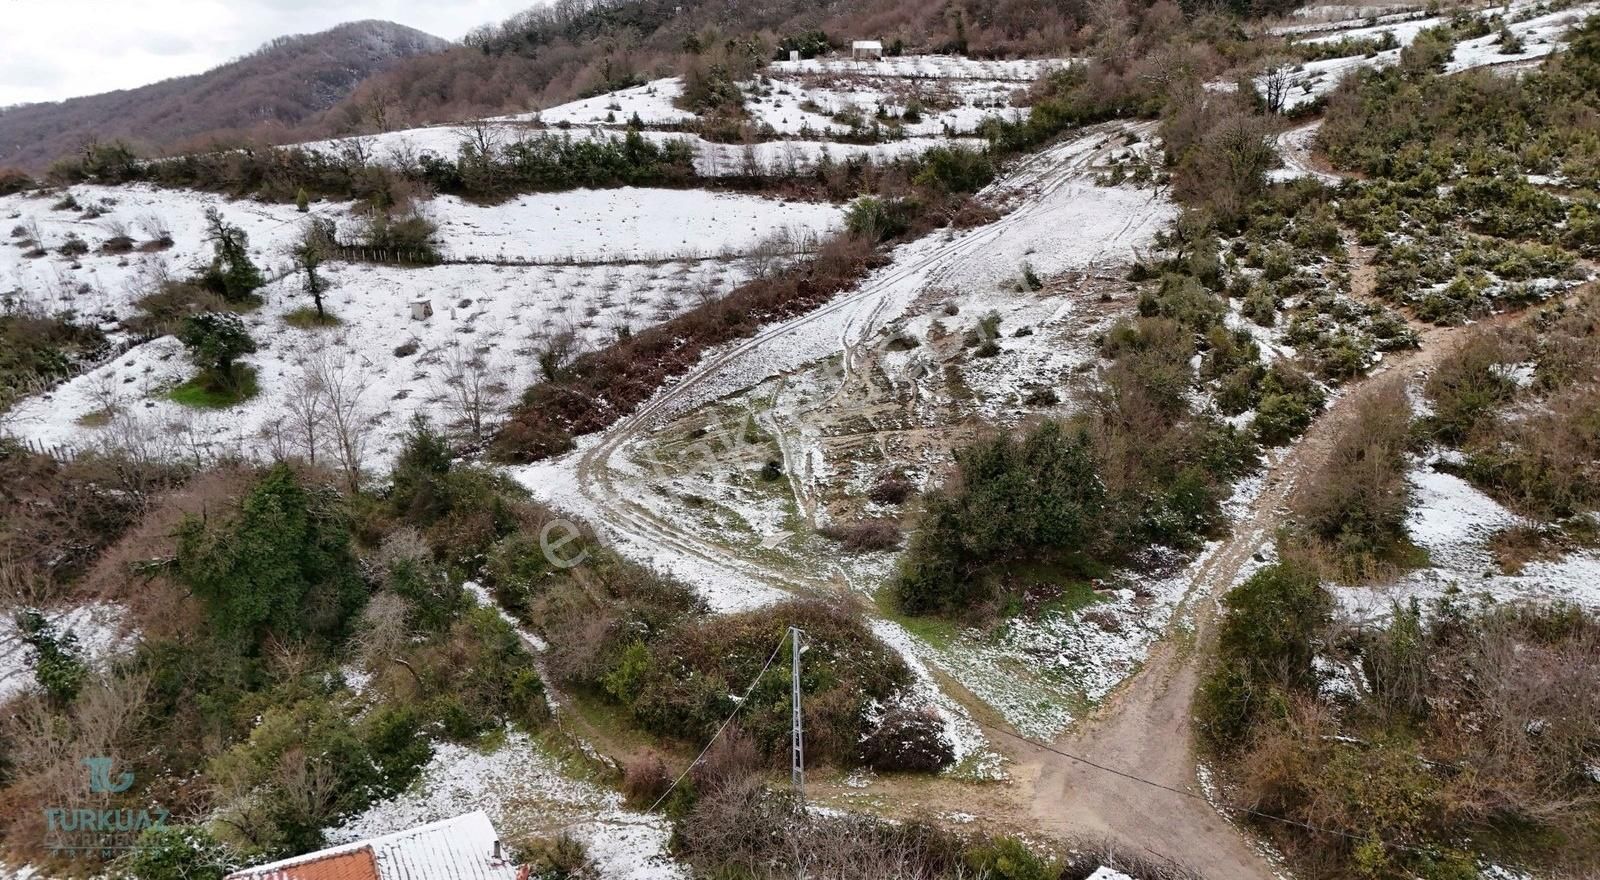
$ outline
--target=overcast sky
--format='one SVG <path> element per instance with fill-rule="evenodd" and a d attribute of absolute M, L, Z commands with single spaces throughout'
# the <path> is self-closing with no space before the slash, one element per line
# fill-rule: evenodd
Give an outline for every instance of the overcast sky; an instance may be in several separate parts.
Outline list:
<path fill-rule="evenodd" d="M 449 39 L 458 39 L 478 25 L 499 20 L 536 4 L 536 0 L 227 0 L 0 0 L 0 106 L 64 98 L 142 85 L 176 76 L 198 73 L 246 53 L 276 36 L 317 32 L 346 21 L 380 18 L 397 22 Z"/>

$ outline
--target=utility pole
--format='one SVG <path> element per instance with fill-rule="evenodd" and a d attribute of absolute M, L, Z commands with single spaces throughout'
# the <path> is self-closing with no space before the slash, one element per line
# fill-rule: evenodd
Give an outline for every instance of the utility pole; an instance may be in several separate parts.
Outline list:
<path fill-rule="evenodd" d="M 791 643 L 792 661 L 792 784 L 803 804 L 804 798 L 804 773 L 803 728 L 801 705 L 801 675 L 802 631 L 797 627 L 790 626 L 789 630 Z"/>

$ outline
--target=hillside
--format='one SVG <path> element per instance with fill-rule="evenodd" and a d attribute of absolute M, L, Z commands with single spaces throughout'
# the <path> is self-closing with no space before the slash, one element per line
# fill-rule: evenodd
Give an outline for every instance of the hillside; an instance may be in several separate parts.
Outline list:
<path fill-rule="evenodd" d="M 92 136 L 100 139 L 123 138 L 152 151 L 170 148 L 195 137 L 295 125 L 337 104 L 359 83 L 407 58 L 439 52 L 449 45 L 445 40 L 383 20 L 347 23 L 317 34 L 280 37 L 249 55 L 206 72 L 136 88 L 54 102 L 23 105 L 0 111 L 0 163 L 39 171 Z"/>
<path fill-rule="evenodd" d="M 298 131 L 299 139 L 374 132 L 388 128 L 449 123 L 471 118 L 540 109 L 680 72 L 685 53 L 709 58 L 725 47 L 775 46 L 802 35 L 824 34 L 838 48 L 857 38 L 875 38 L 908 52 L 929 51 L 993 58 L 1054 56 L 1078 48 L 1093 16 L 1071 0 L 1002 0 L 993 4 L 957 0 L 911 5 L 888 0 L 817 3 L 794 0 L 689 0 L 576 0 L 534 7 L 501 23 L 484 26 L 468 36 L 464 48 L 410 59 L 364 83 L 336 107 Z"/>

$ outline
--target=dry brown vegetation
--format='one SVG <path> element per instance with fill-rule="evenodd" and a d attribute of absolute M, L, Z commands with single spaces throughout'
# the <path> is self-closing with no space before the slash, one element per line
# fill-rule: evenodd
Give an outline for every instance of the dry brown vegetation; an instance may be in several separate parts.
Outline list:
<path fill-rule="evenodd" d="M 1510 508 L 1541 523 L 1577 517 L 1600 506 L 1600 347 L 1600 289 L 1592 288 L 1572 301 L 1548 307 L 1526 327 L 1482 328 L 1460 349 L 1441 361 L 1426 387 L 1436 413 L 1424 423 L 1440 442 L 1460 448 L 1467 456 L 1461 473 Z"/>
<path fill-rule="evenodd" d="M 628 337 L 607 348 L 584 354 L 547 375 L 548 381 L 530 387 L 493 444 L 493 452 L 504 461 L 533 461 L 571 449 L 574 437 L 603 429 L 650 397 L 664 381 L 687 371 L 710 346 L 753 334 L 760 326 L 810 311 L 850 285 L 881 260 L 871 242 L 846 233 L 827 242 L 807 264 L 791 272 L 750 281 L 720 299 L 702 305 L 678 317 Z"/>
<path fill-rule="evenodd" d="M 139 522 L 159 492 L 182 481 L 184 469 L 115 456 L 88 455 L 67 463 L 29 452 L 11 441 L 0 441 L 0 601 L 40 604 L 59 598 L 57 593 L 86 570 L 125 530 Z"/>
<path fill-rule="evenodd" d="M 1327 830 L 1321 834 L 1270 821 L 1261 825 L 1310 877 L 1454 877 L 1474 863 L 1469 844 L 1501 861 L 1587 876 L 1600 856 L 1600 791 L 1589 776 L 1597 756 L 1593 733 L 1600 721 L 1600 698 L 1591 684 L 1600 671 L 1600 621 L 1575 608 L 1497 610 L 1477 614 L 1445 603 L 1422 618 L 1415 609 L 1396 609 L 1394 619 L 1382 629 L 1352 635 L 1361 670 L 1356 691 L 1335 706 L 1309 695 L 1290 696 L 1271 711 L 1278 717 L 1259 726 L 1237 763 L 1235 803 Z"/>
<path fill-rule="evenodd" d="M 736 876 L 764 880 L 802 876 L 822 880 L 959 880 L 963 878 L 1007 878 L 1011 880 L 1083 880 L 1105 865 L 1139 880 L 1193 880 L 1197 876 L 1170 862 L 1158 862 L 1105 845 L 1033 841 L 1028 845 L 1016 838 L 951 832 L 932 819 L 893 823 L 863 815 L 805 810 L 789 793 L 771 790 L 749 759 L 751 752 L 736 733 L 726 745 L 718 743 L 691 775 L 693 794 L 670 800 L 681 855 L 698 870 L 710 876 Z"/>
<path fill-rule="evenodd" d="M 1319 469 L 1306 476 L 1294 495 L 1294 513 L 1304 535 L 1332 567 L 1330 574 L 1348 581 L 1359 581 L 1381 576 L 1414 562 L 1416 552 L 1406 535 L 1405 520 L 1411 493 L 1405 476 L 1411 439 L 1411 407 L 1403 381 L 1391 379 L 1363 392 L 1352 423 L 1338 434 L 1330 454 Z"/>

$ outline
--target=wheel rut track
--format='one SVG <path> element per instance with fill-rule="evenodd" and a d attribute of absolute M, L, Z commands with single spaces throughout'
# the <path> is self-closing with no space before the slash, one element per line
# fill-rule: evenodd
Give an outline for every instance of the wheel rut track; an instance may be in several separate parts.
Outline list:
<path fill-rule="evenodd" d="M 645 545 L 666 547 L 718 570 L 799 595 L 848 589 L 833 576 L 775 569 L 689 532 L 627 497 L 630 488 L 618 484 L 607 463 L 631 443 L 697 404 L 694 395 L 705 385 L 716 382 L 773 342 L 870 302 L 870 309 L 845 321 L 837 339 L 844 379 L 834 396 L 866 384 L 871 361 L 865 352 L 900 284 L 921 275 L 921 289 L 939 285 L 964 258 L 979 252 L 1010 224 L 1030 222 L 1047 195 L 1075 181 L 1098 150 L 1053 163 L 1048 150 L 1013 171 L 1012 187 L 1033 190 L 1021 205 L 994 224 L 947 243 L 812 312 L 770 328 L 711 357 L 614 426 L 576 461 L 579 488 L 601 518 L 600 524 Z M 1253 554 L 1266 544 L 1279 526 L 1298 477 L 1325 460 L 1334 439 L 1353 415 L 1352 401 L 1374 377 L 1351 385 L 1315 423 L 1302 439 L 1270 465 L 1263 490 L 1230 538 L 1201 561 L 1173 619 L 1189 632 L 1168 632 L 1153 648 L 1143 668 L 1123 684 L 1083 726 L 1056 740 L 1060 749 L 1178 789 L 1199 793 L 1190 722 L 1194 692 L 1221 598 Z M 1183 797 L 1086 767 L 1069 759 L 997 736 L 992 741 L 1012 758 L 1018 791 L 1018 818 L 1043 832 L 1090 840 L 1101 838 L 1174 859 L 1218 880 L 1267 880 L 1281 875 L 1249 839 L 1204 800 Z M 1388 358 L 1382 374 L 1421 371 L 1462 334 L 1458 330 L 1426 334 L 1423 351 Z M 800 455 L 783 439 L 783 419 L 769 418 L 762 425 L 779 433 L 780 448 L 791 469 Z M 815 505 L 797 485 L 796 501 L 808 516 Z"/>
<path fill-rule="evenodd" d="M 598 443 L 580 455 L 577 466 L 579 488 L 601 517 L 603 526 L 627 533 L 645 545 L 665 546 L 714 568 L 802 595 L 837 590 L 841 586 L 831 577 L 808 576 L 766 568 L 680 529 L 631 499 L 616 484 L 606 463 L 626 445 L 648 434 L 652 428 L 688 408 L 685 403 L 702 386 L 715 381 L 771 343 L 868 302 L 872 308 L 863 316 L 852 316 L 842 327 L 837 341 L 846 373 L 845 385 L 865 381 L 863 348 L 875 333 L 899 286 L 921 276 L 920 289 L 939 286 L 965 257 L 977 253 L 1010 227 L 1030 222 L 1050 196 L 1063 187 L 1082 182 L 1082 173 L 1101 154 L 1099 147 L 1061 157 L 1064 144 L 1034 156 L 1013 172 L 1004 189 L 1023 193 L 1024 203 L 995 222 L 934 248 L 916 260 L 872 279 L 860 290 L 841 296 L 813 311 L 767 329 L 711 357 L 612 427 Z M 805 498 L 796 501 L 806 507 Z"/>

